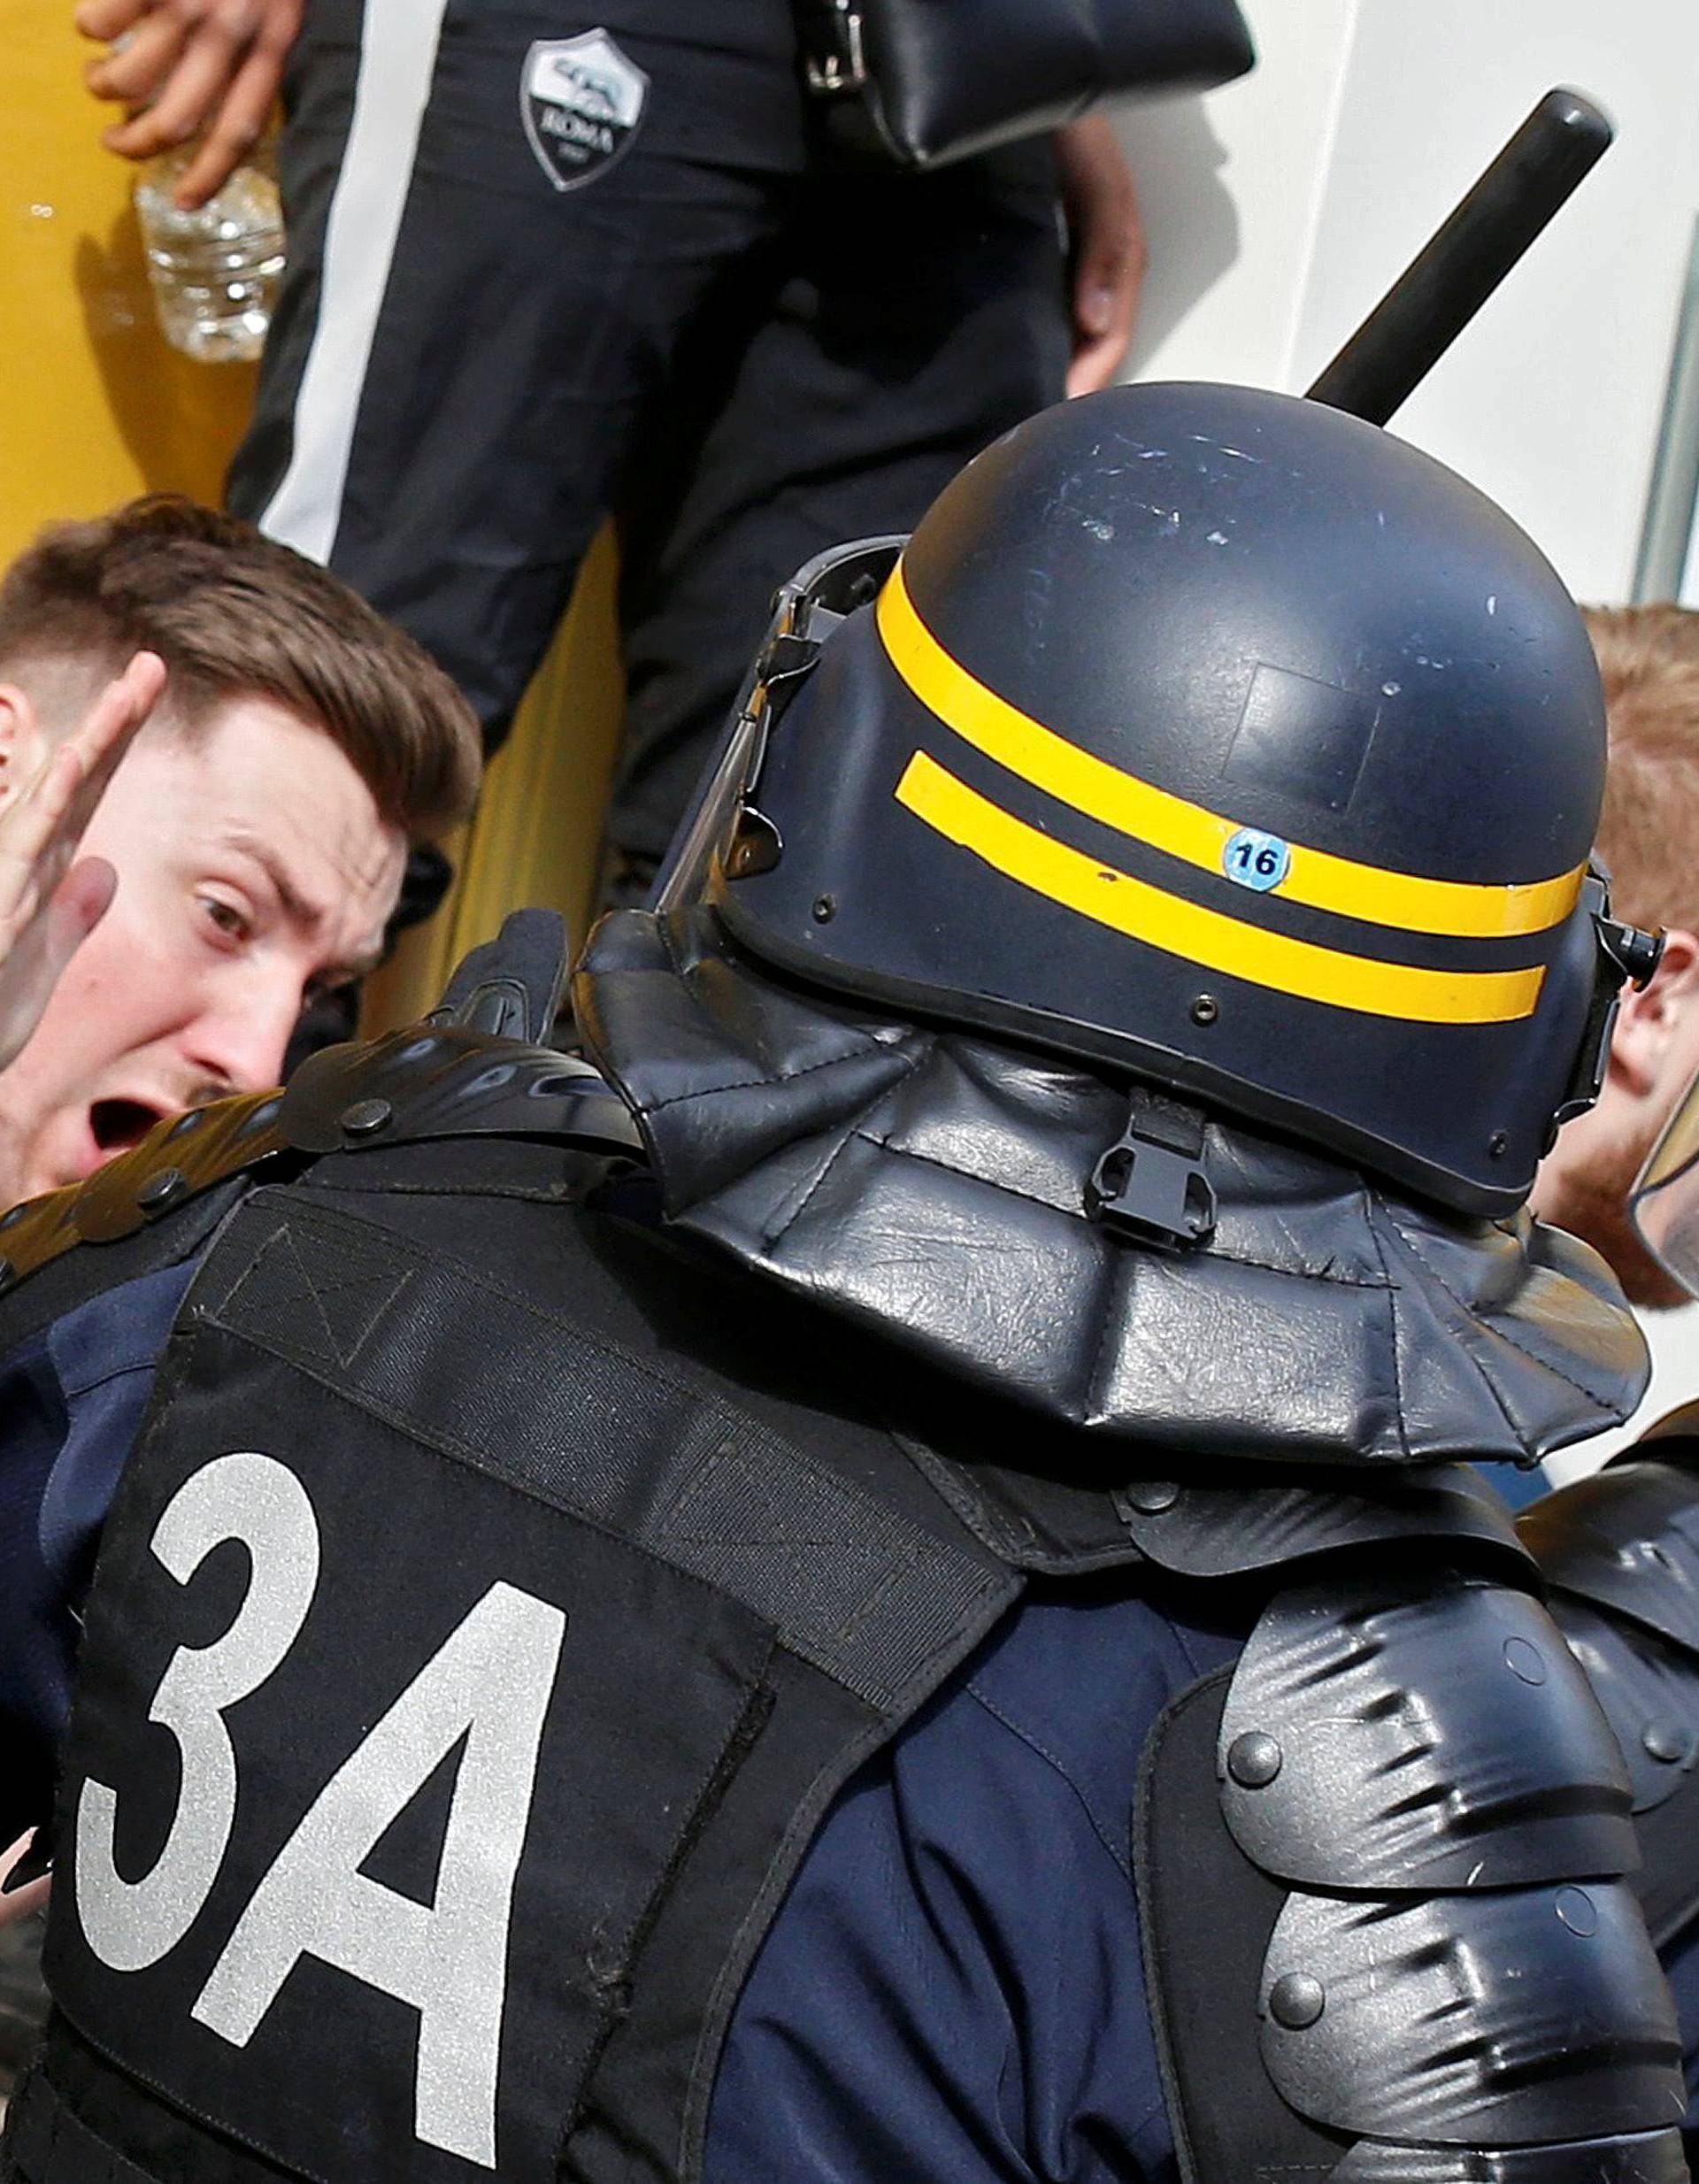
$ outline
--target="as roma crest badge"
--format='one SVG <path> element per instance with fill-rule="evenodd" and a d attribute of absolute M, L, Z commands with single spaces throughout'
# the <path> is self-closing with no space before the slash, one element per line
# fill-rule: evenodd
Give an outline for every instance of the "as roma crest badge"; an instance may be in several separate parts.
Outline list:
<path fill-rule="evenodd" d="M 526 135 L 546 174 L 557 190 L 588 184 L 621 156 L 629 144 L 644 114 L 650 78 L 631 62 L 606 30 L 598 28 L 567 39 L 535 42 L 530 46 L 522 70 L 520 105 Z"/>

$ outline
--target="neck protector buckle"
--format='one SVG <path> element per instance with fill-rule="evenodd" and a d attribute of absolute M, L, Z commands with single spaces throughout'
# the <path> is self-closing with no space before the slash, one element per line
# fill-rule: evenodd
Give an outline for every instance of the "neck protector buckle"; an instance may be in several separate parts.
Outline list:
<path fill-rule="evenodd" d="M 1127 1121 L 1119 1137 L 1098 1157 L 1086 1191 L 1088 1215 L 1120 1234 L 1160 1250 L 1177 1251 L 1199 1245 L 1214 1231 L 1218 1211 L 1216 1193 L 1201 1165 L 1204 1124 L 1199 1111 L 1140 1088 L 1133 1091 Z"/>

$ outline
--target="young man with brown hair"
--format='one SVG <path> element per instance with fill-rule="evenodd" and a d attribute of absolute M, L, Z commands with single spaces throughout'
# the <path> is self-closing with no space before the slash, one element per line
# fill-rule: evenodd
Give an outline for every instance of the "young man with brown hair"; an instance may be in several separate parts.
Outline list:
<path fill-rule="evenodd" d="M 1541 1170 L 1531 1204 L 1541 1219 L 1581 1236 L 1606 1257 L 1633 1303 L 1669 1309 L 1687 1298 L 1648 1252 L 1630 1220 L 1628 1200 L 1637 1173 L 1699 1065 L 1699 613 L 1667 604 L 1585 611 L 1604 683 L 1611 754 L 1597 848 L 1611 874 L 1613 904 L 1619 914 L 1643 927 L 1667 928 L 1658 972 L 1645 988 L 1624 988 L 1611 1045 L 1607 1077 L 1596 1106 L 1564 1128 Z"/>
<path fill-rule="evenodd" d="M 240 522 L 174 497 L 157 496 L 43 533 L 0 581 L 0 1208 L 88 1174 L 175 1110 L 279 1080 L 288 1040 L 306 1000 L 370 966 L 396 898 L 408 842 L 444 831 L 470 810 L 480 774 L 479 734 L 469 706 L 425 653 L 329 573 Z M 60 1416 L 73 1442 L 134 1378 L 132 1346 L 145 1342 L 148 1306 L 131 1296 L 122 1319 L 74 1327 L 8 1373 L 0 1398 L 0 1505 L 35 1476 L 41 1421 Z M 41 1995 L 29 1933 L 0 1942 L 0 2101 L 34 2030 Z M 33 1629 L 31 1584 L 15 1555 L 5 1566 L 11 1611 Z M 42 1536 L 42 1552 L 75 1556 L 83 1535 L 75 1524 Z M 34 1903 L 27 1891 L 0 1898 L 0 1926 Z M 40 1669 L 26 1641 L 25 1682 Z"/>
<path fill-rule="evenodd" d="M 279 1080 L 290 1033 L 306 1001 L 372 966 L 397 896 L 408 842 L 445 831 L 470 810 L 480 771 L 478 733 L 470 708 L 424 652 L 325 571 L 239 521 L 173 497 L 158 496 L 44 533 L 0 581 L 0 813 L 140 652 L 164 663 L 164 691 L 88 822 L 81 848 L 117 872 L 113 905 L 68 963 L 33 1035 L 0 1079 L 0 1204 L 84 1177 L 165 1114 Z"/>

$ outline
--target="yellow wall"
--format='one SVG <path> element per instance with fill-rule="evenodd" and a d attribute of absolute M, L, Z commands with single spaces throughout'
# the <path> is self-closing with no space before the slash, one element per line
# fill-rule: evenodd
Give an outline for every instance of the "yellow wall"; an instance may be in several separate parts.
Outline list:
<path fill-rule="evenodd" d="M 102 150 L 97 138 L 109 112 L 81 89 L 81 67 L 90 50 L 71 27 L 72 0 L 4 0 L 6 125 L 0 141 L 0 560 L 9 560 L 43 522 L 97 512 L 146 489 L 178 489 L 213 502 L 252 398 L 251 367 L 199 365 L 172 351 L 158 335 L 129 195 L 134 171 Z M 368 1021 L 403 1021 L 428 1006 L 457 955 L 495 931 L 508 908 L 532 902 L 563 909 L 580 941 L 593 883 L 595 849 L 621 704 L 611 642 L 612 557 L 605 540 L 592 557 L 578 596 L 492 775 L 470 839 L 454 847 L 461 881 L 442 913 L 411 938 L 371 989 Z"/>
<path fill-rule="evenodd" d="M 565 916 L 574 949 L 585 940 L 596 877 L 598 840 L 623 709 L 623 686 L 617 658 L 614 612 L 615 560 L 611 533 L 605 531 L 592 550 L 561 627 L 525 699 L 509 741 L 493 762 L 471 836 L 445 845 L 459 873 L 455 891 L 435 919 L 405 936 L 395 959 L 367 988 L 366 1028 L 411 1020 L 428 1009 L 453 965 L 471 948 L 495 934 L 509 910 L 528 904 L 557 909 Z"/>
<path fill-rule="evenodd" d="M 171 351 L 158 336 L 130 200 L 131 170 L 100 149 L 97 134 L 110 112 L 82 91 L 80 68 L 91 49 L 71 29 L 72 0 L 4 0 L 5 128 L 0 131 L 0 211 L 5 239 L 0 258 L 4 361 L 0 367 L 0 556 L 8 559 L 44 520 L 94 513 L 144 489 L 171 488 L 216 499 L 224 464 L 252 399 L 250 367 L 200 365 Z"/>

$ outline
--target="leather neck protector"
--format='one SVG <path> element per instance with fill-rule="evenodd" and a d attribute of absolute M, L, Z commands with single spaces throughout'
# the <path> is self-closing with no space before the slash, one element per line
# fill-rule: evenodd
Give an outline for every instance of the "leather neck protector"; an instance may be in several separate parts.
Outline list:
<path fill-rule="evenodd" d="M 1201 1162 L 1217 1195 L 1219 1218 L 1208 1241 L 1174 1255 L 1126 1242 L 1086 1214 L 1085 1181 L 1126 1119 L 1126 1093 L 1070 1064 L 838 1005 L 780 982 L 732 950 L 709 912 L 616 912 L 596 927 L 573 987 L 578 1019 L 589 1052 L 629 1104 L 647 1143 L 669 1222 L 981 1388 L 1012 1397 L 1050 1420 L 1157 1448 L 1296 1463 L 1532 1460 L 1618 1422 L 1633 1410 L 1646 1380 L 1645 1347 L 1603 1265 L 1587 1247 L 1526 1216 L 1472 1223 L 1403 1198 L 1335 1161 L 1211 1116 Z"/>

